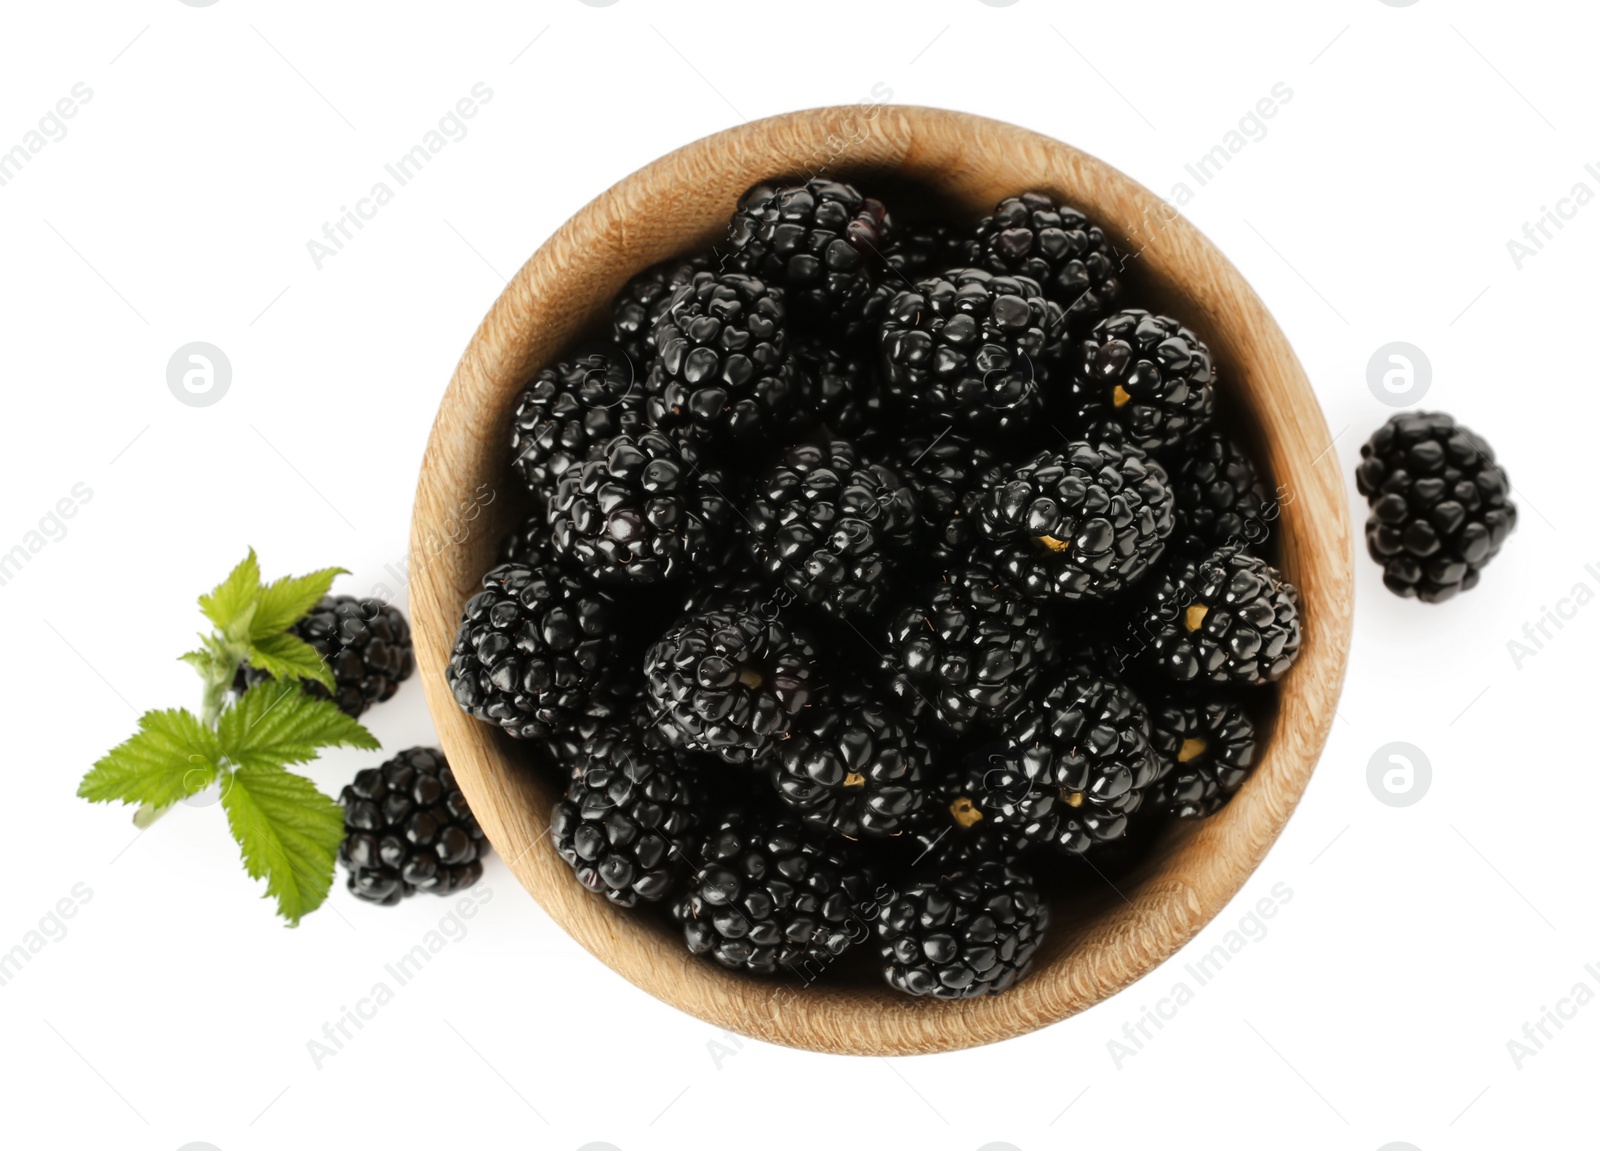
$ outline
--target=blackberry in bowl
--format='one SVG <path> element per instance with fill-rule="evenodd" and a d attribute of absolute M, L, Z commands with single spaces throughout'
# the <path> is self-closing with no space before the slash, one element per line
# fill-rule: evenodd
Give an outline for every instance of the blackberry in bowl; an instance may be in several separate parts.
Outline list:
<path fill-rule="evenodd" d="M 1233 267 L 1180 217 L 1103 162 L 1023 129 L 956 113 L 895 107 L 799 113 L 747 125 L 691 145 L 633 175 L 579 213 L 510 283 L 470 347 L 441 406 L 417 495 L 412 600 L 418 671 L 457 781 L 515 876 L 577 940 L 640 987 L 723 1028 L 814 1050 L 890 1055 L 945 1050 L 1019 1035 L 1096 1004 L 1170 957 L 1240 890 L 1303 792 L 1333 717 L 1350 622 L 1349 522 L 1321 411 L 1283 334 Z M 629 456 L 614 466 L 567 423 L 551 424 L 556 489 L 573 488 L 571 527 L 537 523 L 508 443 L 519 395 L 589 342 L 609 340 L 640 360 L 641 422 L 595 434 L 688 443 L 658 501 Z M 482 487 L 500 493 L 457 547 L 430 547 L 455 509 Z M 1227 624 L 1234 576 L 1254 580 L 1247 616 L 1262 642 L 1242 655 Z M 1214 558 L 1236 523 L 1259 513 L 1271 526 L 1238 563 Z M 1133 262 L 1107 256 L 1156 215 L 1169 220 Z M 802 177 L 817 149 L 851 138 L 823 182 Z M 1194 594 L 1156 595 L 1190 563 L 1211 566 Z M 1180 648 L 1210 677 L 1145 674 Z M 481 584 L 510 531 L 518 570 Z M 1176 644 L 1153 607 L 1181 601 Z M 1256 505 L 1265 492 L 1289 492 L 1270 517 Z M 446 677 L 469 600 L 468 641 Z M 1248 692 L 1248 729 L 1230 708 Z"/>

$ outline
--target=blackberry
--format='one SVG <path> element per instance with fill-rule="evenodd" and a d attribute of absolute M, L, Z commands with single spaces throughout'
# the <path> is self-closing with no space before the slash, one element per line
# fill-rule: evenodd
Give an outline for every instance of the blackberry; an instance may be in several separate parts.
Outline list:
<path fill-rule="evenodd" d="M 691 282 L 696 274 L 711 268 L 709 259 L 698 255 L 684 261 L 670 260 L 654 265 L 631 278 L 613 302 L 612 339 L 629 356 L 636 371 L 643 371 L 655 354 L 654 326 L 670 304 L 677 289 Z"/>
<path fill-rule="evenodd" d="M 686 437 L 674 438 L 654 430 L 614 437 L 562 479 L 548 508 L 553 550 L 602 583 L 646 584 L 674 578 L 691 569 L 705 568 L 727 530 L 732 511 L 723 491 L 726 482 L 720 470 L 703 466 L 699 449 Z"/>
<path fill-rule="evenodd" d="M 531 492 L 543 504 L 565 473 L 588 457 L 592 449 L 617 435 L 642 429 L 644 401 L 642 381 L 635 381 L 633 367 L 622 355 L 594 352 L 544 370 L 520 393 L 513 419 L 511 441 L 513 464 Z"/>
<path fill-rule="evenodd" d="M 1517 506 L 1510 498 L 1511 484 L 1488 442 L 1443 413 L 1409 412 L 1396 415 L 1376 431 L 1361 450 L 1362 459 L 1357 470 L 1357 489 L 1368 498 L 1371 510 L 1365 531 L 1369 555 L 1384 567 L 1384 585 L 1398 595 L 1436 604 L 1477 585 L 1482 570 L 1498 553 L 1517 522 Z"/>
<path fill-rule="evenodd" d="M 1040 452 L 986 492 L 975 511 L 975 528 L 997 546 L 1001 568 L 1028 596 L 1069 600 L 1111 598 L 1138 581 L 1158 559 L 1173 528 L 1173 499 L 1165 469 L 1134 446 L 1076 441 L 1060 449 Z"/>
<path fill-rule="evenodd" d="M 810 640 L 755 600 L 745 597 L 683 615 L 646 653 L 644 666 L 655 722 L 672 747 L 713 753 L 729 763 L 750 763 L 784 735 L 822 688 L 815 650 Z"/>
<path fill-rule="evenodd" d="M 1117 272 L 1120 262 L 1102 230 L 1076 209 L 1058 203 L 1047 194 L 1034 192 L 1002 200 L 992 215 L 979 222 L 972 247 L 974 264 L 995 273 L 1026 276 L 1038 282 L 1046 294 L 1065 307 L 1068 324 L 1076 331 L 1085 331 L 1109 310 L 1122 292 Z"/>
<path fill-rule="evenodd" d="M 1140 625 L 1149 644 L 1145 655 L 1166 678 L 1182 683 L 1206 681 L 1249 685 L 1275 681 L 1287 672 L 1299 653 L 1301 638 L 1297 589 L 1271 564 L 1237 546 L 1228 546 L 1202 559 L 1187 558 L 1170 568 L 1155 585 Z"/>
<path fill-rule="evenodd" d="M 1011 431 L 1027 425 L 1041 410 L 1045 369 L 1042 359 L 1048 345 L 1058 341 L 1062 324 L 1061 306 L 1044 298 L 1036 282 L 1025 277 L 1001 276 L 965 267 L 919 281 L 914 288 L 898 292 L 887 305 L 880 328 L 885 392 L 931 426 L 955 425 L 960 431 L 989 430 Z"/>
<path fill-rule="evenodd" d="M 614 631 L 615 605 L 611 597 L 553 569 L 511 563 L 498 566 L 483 576 L 482 590 L 467 601 L 445 676 L 459 707 L 476 718 L 498 724 L 516 738 L 548 739 L 583 713 L 591 696 L 606 687 L 620 642 Z"/>
<path fill-rule="evenodd" d="M 959 734 L 977 723 L 993 720 L 1022 698 L 1046 664 L 1055 642 L 1052 619 L 1040 605 L 1021 596 L 985 563 L 971 562 L 949 571 L 890 619 L 881 663 L 890 691 L 913 716 L 933 716 Z"/>
<path fill-rule="evenodd" d="M 725 967 L 766 975 L 786 970 L 809 982 L 870 931 L 862 916 L 873 907 L 873 877 L 867 865 L 844 844 L 823 846 L 807 838 L 798 823 L 787 818 L 765 819 L 737 812 L 727 815 L 699 842 L 695 856 L 698 867 L 677 910 L 690 952 L 708 956 Z"/>
<path fill-rule="evenodd" d="M 1170 448 L 1209 425 L 1214 407 L 1214 373 L 1210 351 L 1200 338 L 1176 320 L 1138 309 L 1120 311 L 1100 321 L 1078 348 L 1068 392 L 1081 420 L 1109 418 L 1121 424 L 1133 444 L 1151 453 Z"/>
<path fill-rule="evenodd" d="M 803 730 L 778 745 L 770 771 L 782 802 L 808 823 L 851 839 L 890 837 L 912 828 L 926 797 L 936 751 L 933 743 L 919 734 L 915 722 L 895 714 L 863 692 L 847 692 Z"/>
<path fill-rule="evenodd" d="M 787 289 L 797 308 L 827 329 L 859 327 L 875 273 L 892 231 L 886 208 L 847 184 L 825 180 L 811 180 L 794 188 L 761 183 L 746 191 L 728 225 L 728 238 L 733 250 L 727 264 L 735 270 L 756 276 Z"/>
<path fill-rule="evenodd" d="M 725 440 L 778 438 L 791 428 L 801 397 L 798 377 L 790 352 L 784 291 L 750 275 L 702 272 L 676 292 L 653 328 L 658 355 L 645 379 L 648 419 L 659 428 L 690 424 Z"/>
<path fill-rule="evenodd" d="M 971 511 L 982 492 L 999 483 L 1003 473 L 996 470 L 998 455 L 994 447 L 947 430 L 940 433 L 912 433 L 891 449 L 890 461 L 906 478 L 916 495 L 924 558 L 943 567 L 966 559 L 971 549 L 973 532 Z"/>
<path fill-rule="evenodd" d="M 862 447 L 876 437 L 882 406 L 882 392 L 876 378 L 873 361 L 867 356 L 852 349 L 813 338 L 797 340 L 794 359 L 800 383 L 801 405 L 809 418 L 824 425 L 831 437 L 851 440 Z"/>
<path fill-rule="evenodd" d="M 549 827 L 557 853 L 573 869 L 581 885 L 623 908 L 668 897 L 684 873 L 691 838 L 697 829 L 703 802 L 695 769 L 671 753 L 654 734 L 629 726 L 613 724 L 589 739 L 582 758 L 575 766 L 564 797 L 554 805 Z"/>
<path fill-rule="evenodd" d="M 1180 818 L 1202 818 L 1221 810 L 1254 768 L 1257 730 L 1248 712 L 1236 702 L 1214 697 L 1180 697 L 1169 700 L 1156 709 L 1151 719 L 1152 745 L 1161 764 L 1162 776 L 1153 790 L 1148 806 Z"/>
<path fill-rule="evenodd" d="M 444 895 L 469 887 L 480 878 L 489 847 L 443 756 L 435 750 L 419 747 L 401 751 L 380 767 L 360 770 L 339 795 L 344 812 L 345 835 L 338 857 L 350 873 L 347 883 L 349 891 L 364 900 L 390 906 L 418 890 Z"/>
<path fill-rule="evenodd" d="M 1231 439 L 1218 430 L 1209 430 L 1192 439 L 1170 471 L 1174 500 L 1174 531 L 1168 547 L 1177 555 L 1206 555 L 1226 544 L 1262 547 L 1280 510 L 1260 478 L 1250 457 Z"/>
<path fill-rule="evenodd" d="M 336 680 L 333 692 L 315 681 L 302 680 L 304 691 L 317 698 L 330 699 L 347 715 L 357 718 L 373 705 L 391 699 L 414 669 L 413 643 L 407 621 L 399 609 L 378 599 L 325 595 L 314 608 L 290 627 L 289 632 L 317 650 Z M 234 680 L 234 691 L 241 692 L 272 677 L 263 670 L 243 664 Z"/>
<path fill-rule="evenodd" d="M 1126 684 L 1077 665 L 1040 697 L 1014 709 L 1003 746 L 969 763 L 967 783 L 973 803 L 994 828 L 1013 828 L 1012 834 L 1032 843 L 1048 843 L 1077 856 L 1121 837 L 1161 769 L 1150 743 L 1150 718 L 1146 706 Z"/>
<path fill-rule="evenodd" d="M 786 449 L 777 465 L 760 480 L 746 512 L 746 543 L 756 567 L 769 581 L 790 591 L 800 602 L 816 605 L 836 617 L 876 610 L 894 559 L 909 549 L 916 518 L 914 495 L 903 479 L 887 467 L 863 462 L 849 443 L 835 440 L 827 444 L 802 444 Z"/>
<path fill-rule="evenodd" d="M 918 878 L 881 908 L 874 926 L 887 983 L 905 994 L 943 999 L 961 999 L 1003 992 L 1026 975 L 1049 922 L 1049 909 L 1032 876 L 1019 865 L 990 860 Z"/>

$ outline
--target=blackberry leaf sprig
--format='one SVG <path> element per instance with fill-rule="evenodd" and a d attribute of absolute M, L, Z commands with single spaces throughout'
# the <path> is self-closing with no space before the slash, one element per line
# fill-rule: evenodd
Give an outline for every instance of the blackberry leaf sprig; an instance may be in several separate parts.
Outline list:
<path fill-rule="evenodd" d="M 343 828 L 341 807 L 308 780 L 285 769 L 314 760 L 322 748 L 345 746 L 374 750 L 380 744 L 366 729 L 331 702 L 305 693 L 300 681 L 310 680 L 332 689 L 333 675 L 320 654 L 288 629 L 317 603 L 344 569 L 332 568 L 264 583 L 254 550 L 215 589 L 199 598 L 199 607 L 214 629 L 200 636 L 200 647 L 179 657 L 196 671 L 204 684 L 199 715 L 185 709 L 150 711 L 141 716 L 137 733 L 96 762 L 80 783 L 77 794 L 91 802 L 137 803 L 136 826 L 147 827 L 177 803 L 215 786 L 250 878 L 266 880 L 268 895 L 291 926 L 322 904 L 330 888 Z M 241 665 L 247 662 L 270 677 L 229 698 Z"/>

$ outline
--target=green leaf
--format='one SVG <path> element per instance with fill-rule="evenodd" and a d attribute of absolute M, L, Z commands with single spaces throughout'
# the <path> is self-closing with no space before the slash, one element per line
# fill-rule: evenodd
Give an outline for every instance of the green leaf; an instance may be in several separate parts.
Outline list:
<path fill-rule="evenodd" d="M 224 755 L 237 767 L 264 768 L 307 762 L 315 758 L 319 749 L 334 746 L 350 746 L 370 750 L 378 749 L 380 743 L 361 725 L 339 710 L 332 702 L 311 697 L 295 681 L 267 681 L 251 687 L 220 717 L 217 735 Z"/>
<path fill-rule="evenodd" d="M 163 807 L 199 792 L 216 779 L 223 753 L 217 735 L 203 725 L 199 718 L 184 709 L 146 712 L 139 720 L 139 732 L 96 762 L 80 783 L 77 794 L 92 802 L 117 801 Z"/>
<path fill-rule="evenodd" d="M 279 680 L 303 679 L 317 681 L 331 691 L 335 688 L 334 675 L 318 651 L 291 633 L 285 632 L 268 636 L 251 645 L 248 663 Z"/>
<path fill-rule="evenodd" d="M 321 793 L 309 779 L 271 767 L 241 767 L 232 774 L 222 797 L 231 830 L 239 844 L 245 868 L 253 879 L 267 879 L 267 895 L 277 900 L 277 912 L 293 926 L 325 900 L 333 880 L 335 856 L 343 835 L 342 809 L 339 804 Z"/>
<path fill-rule="evenodd" d="M 262 588 L 254 617 L 250 625 L 249 636 L 251 642 L 256 643 L 262 639 L 285 631 L 309 611 L 330 589 L 334 579 L 341 574 L 346 574 L 346 569 L 334 567 L 320 570 L 304 576 L 280 578 Z"/>
<path fill-rule="evenodd" d="M 225 580 L 209 593 L 199 597 L 199 604 L 202 611 L 218 630 L 231 638 L 240 638 L 251 633 L 252 616 L 262 590 L 259 564 L 254 551 L 250 549 L 246 558 L 237 565 Z"/>

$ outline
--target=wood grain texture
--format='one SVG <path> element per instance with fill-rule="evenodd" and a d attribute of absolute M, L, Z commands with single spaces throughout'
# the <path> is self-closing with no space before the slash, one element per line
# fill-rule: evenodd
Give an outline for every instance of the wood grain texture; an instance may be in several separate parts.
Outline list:
<path fill-rule="evenodd" d="M 820 109 L 761 120 L 690 144 L 626 178 L 576 214 L 519 270 L 474 335 L 443 397 L 422 466 L 412 526 L 411 603 L 420 673 L 444 749 L 490 840 L 522 884 L 573 937 L 627 979 L 661 999 L 722 1028 L 783 1044 L 833 1053 L 906 1054 L 951 1050 L 1015 1036 L 1079 1012 L 1143 977 L 1192 937 L 1239 890 L 1290 817 L 1324 746 L 1344 672 L 1352 614 L 1352 546 L 1345 497 L 1325 420 L 1289 343 L 1254 292 L 1208 240 L 1147 190 L 1095 158 L 1062 143 L 1004 123 L 947 111 L 887 105 L 870 118 L 859 108 Z M 611 298 L 632 274 L 655 262 L 714 244 L 741 191 L 758 180 L 821 171 L 869 188 L 908 183 L 929 186 L 954 209 L 976 218 L 1004 196 L 1031 189 L 1051 191 L 1084 210 L 1138 254 L 1129 266 L 1129 303 L 1151 302 L 1192 325 L 1214 349 L 1223 401 L 1281 490 L 1281 565 L 1302 591 L 1303 655 L 1283 684 L 1278 714 L 1255 773 L 1230 805 L 1210 820 L 1173 827 L 1148 863 L 1118 886 L 1058 898 L 1052 932 L 1033 974 L 1006 994 L 957 1003 L 925 1002 L 898 995 L 869 978 L 801 984 L 741 977 L 689 956 L 668 926 L 615 909 L 578 886 L 545 837 L 554 790 L 526 765 L 524 749 L 456 709 L 443 675 L 460 610 L 521 510 L 505 430 L 520 386 L 577 342 L 603 333 Z"/>

